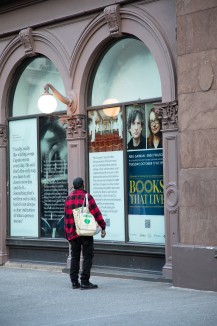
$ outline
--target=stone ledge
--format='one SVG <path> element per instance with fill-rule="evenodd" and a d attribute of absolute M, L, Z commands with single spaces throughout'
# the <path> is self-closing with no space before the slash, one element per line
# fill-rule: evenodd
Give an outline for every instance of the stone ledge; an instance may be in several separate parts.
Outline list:
<path fill-rule="evenodd" d="M 162 273 L 157 271 L 142 270 L 132 269 L 132 270 L 124 268 L 103 267 L 97 266 L 93 266 L 91 273 L 92 276 L 107 277 L 121 278 L 125 279 L 140 280 L 146 281 L 157 282 L 171 283 L 173 281 L 170 279 L 164 278 Z M 69 273 L 69 270 L 65 264 L 46 264 L 38 262 L 31 263 L 27 262 L 9 261 L 0 267 L 12 268 L 29 269 L 34 269 L 48 271 L 64 273 Z"/>

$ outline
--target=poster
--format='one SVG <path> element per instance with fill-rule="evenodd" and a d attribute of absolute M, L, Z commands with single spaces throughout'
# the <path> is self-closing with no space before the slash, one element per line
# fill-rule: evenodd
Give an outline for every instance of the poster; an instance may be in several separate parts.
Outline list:
<path fill-rule="evenodd" d="M 128 157 L 128 185 L 129 193 L 128 206 L 128 210 L 129 214 L 133 214 L 160 215 L 164 215 L 164 195 L 163 172 L 163 154 L 161 149 L 151 151 L 151 152 L 147 150 L 143 151 L 138 151 L 135 153 L 127 153 Z"/>
<path fill-rule="evenodd" d="M 67 153 L 66 132 L 58 117 L 41 117 L 39 122 L 40 140 L 40 166 L 41 188 L 41 237 L 64 237 L 64 203 L 68 193 L 68 181 L 67 158 Z"/>
<path fill-rule="evenodd" d="M 127 156 L 128 178 L 128 209 L 129 231 L 129 241 L 152 243 L 165 243 L 164 216 L 164 194 L 163 171 L 163 154 L 162 143 L 161 122 L 151 103 L 147 105 L 132 105 L 127 107 Z"/>
<path fill-rule="evenodd" d="M 89 143 L 89 174 L 91 175 L 90 182 L 90 191 L 102 213 L 107 225 L 106 230 L 106 240 L 119 241 L 125 241 L 124 210 L 124 184 L 123 161 L 123 139 L 122 112 L 120 107 L 116 108 L 109 108 L 109 109 L 89 111 L 88 115 L 89 121 Z M 95 238 L 102 241 L 104 240 L 98 234 Z"/>
<path fill-rule="evenodd" d="M 10 141 L 9 145 L 10 157 L 10 236 L 35 237 L 38 237 L 38 165 L 37 161 L 38 157 L 37 148 L 37 123 L 36 119 L 27 119 L 25 120 L 9 121 L 9 137 Z"/>

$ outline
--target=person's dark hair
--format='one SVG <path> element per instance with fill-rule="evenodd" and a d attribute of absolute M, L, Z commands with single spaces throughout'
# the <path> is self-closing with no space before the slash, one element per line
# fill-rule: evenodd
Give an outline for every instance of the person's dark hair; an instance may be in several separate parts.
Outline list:
<path fill-rule="evenodd" d="M 74 189 L 79 189 L 83 188 L 84 184 L 84 182 L 82 178 L 78 177 L 73 180 L 73 185 Z"/>
<path fill-rule="evenodd" d="M 128 130 L 130 130 L 131 126 L 131 124 L 135 122 L 136 117 L 138 116 L 141 122 L 141 125 L 143 128 L 144 124 L 144 115 L 142 110 L 140 109 L 136 109 L 132 110 L 129 114 L 128 119 Z"/>
<path fill-rule="evenodd" d="M 158 115 L 155 109 L 153 108 L 152 108 L 149 113 L 148 125 L 149 131 L 149 136 L 147 140 L 148 146 L 148 147 L 150 146 L 151 147 L 153 143 L 153 138 L 154 138 L 151 128 L 150 116 L 152 112 L 156 115 L 155 116 L 159 121 L 160 126 L 160 130 L 157 135 L 160 139 L 161 137 L 161 132 L 162 134 L 161 130 L 162 128 L 161 119 L 159 119 Z"/>

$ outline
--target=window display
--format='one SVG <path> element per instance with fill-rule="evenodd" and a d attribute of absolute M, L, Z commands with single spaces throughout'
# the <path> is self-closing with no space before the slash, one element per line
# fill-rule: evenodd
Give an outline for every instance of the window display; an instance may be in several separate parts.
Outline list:
<path fill-rule="evenodd" d="M 152 104 L 143 104 L 141 105 L 132 105 L 126 107 L 127 115 L 127 125 L 128 137 L 127 141 L 128 183 L 128 202 L 129 236 L 130 241 L 154 243 L 164 243 L 165 239 L 164 228 L 164 195 L 163 172 L 163 154 L 162 143 L 161 122 Z"/>

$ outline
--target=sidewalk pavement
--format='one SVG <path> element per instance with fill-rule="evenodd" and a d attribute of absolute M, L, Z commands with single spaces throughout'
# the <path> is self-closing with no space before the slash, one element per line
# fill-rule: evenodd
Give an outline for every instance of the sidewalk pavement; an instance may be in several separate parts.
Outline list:
<path fill-rule="evenodd" d="M 69 275 L 58 270 L 46 270 L 8 267 L 2 266 L 0 270 L 0 326 L 85 326 L 170 326 L 217 326 L 217 293 L 176 288 L 172 287 L 171 283 L 118 278 L 119 277 L 92 276 L 91 281 L 99 285 L 99 289 L 89 290 L 72 290 Z"/>

